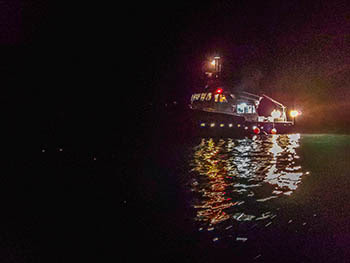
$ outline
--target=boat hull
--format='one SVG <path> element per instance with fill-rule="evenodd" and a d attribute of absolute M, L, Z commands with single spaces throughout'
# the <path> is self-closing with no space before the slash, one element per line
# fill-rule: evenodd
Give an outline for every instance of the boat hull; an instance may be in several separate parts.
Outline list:
<path fill-rule="evenodd" d="M 286 134 L 295 132 L 294 126 L 292 122 L 254 122 L 246 121 L 243 117 L 227 114 L 194 110 L 192 110 L 191 127 L 192 131 L 199 136 L 222 137 L 229 137 L 244 136 L 252 134 Z"/>

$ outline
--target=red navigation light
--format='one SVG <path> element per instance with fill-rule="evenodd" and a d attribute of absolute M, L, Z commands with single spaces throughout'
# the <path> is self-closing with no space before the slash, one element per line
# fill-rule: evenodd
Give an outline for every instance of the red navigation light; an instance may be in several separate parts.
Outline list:
<path fill-rule="evenodd" d="M 253 130 L 255 134 L 259 134 L 260 133 L 260 129 L 257 127 L 256 126 Z"/>
<path fill-rule="evenodd" d="M 216 93 L 220 94 L 224 91 L 223 90 L 222 88 L 218 88 L 216 91 Z"/>

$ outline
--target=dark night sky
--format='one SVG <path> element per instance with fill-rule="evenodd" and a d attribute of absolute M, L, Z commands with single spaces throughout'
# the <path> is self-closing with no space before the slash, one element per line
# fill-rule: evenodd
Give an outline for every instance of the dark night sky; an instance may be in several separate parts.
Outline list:
<path fill-rule="evenodd" d="M 216 53 L 224 57 L 224 68 L 235 76 L 232 85 L 248 86 L 250 91 L 264 92 L 287 104 L 297 104 L 305 113 L 305 117 L 326 115 L 329 108 L 338 112 L 338 102 L 342 108 L 340 118 L 348 119 L 344 113 L 349 106 L 347 102 L 350 96 L 349 88 L 349 69 L 350 9 L 347 1 L 332 1 L 192 1 L 188 2 L 176 1 L 164 3 L 143 3 L 131 2 L 123 5 L 81 4 L 49 4 L 44 1 L 22 4 L 18 1 L 2 1 L 0 36 L 0 41 L 3 58 L 1 64 L 5 87 L 2 93 L 2 99 L 10 98 L 26 102 L 32 100 L 37 107 L 49 107 L 56 113 L 72 110 L 83 111 L 93 105 L 102 110 L 115 111 L 116 105 L 130 105 L 132 100 L 139 104 L 185 98 L 201 86 L 200 77 L 204 60 Z M 122 98 L 127 92 L 130 96 L 117 104 L 115 98 Z"/>
<path fill-rule="evenodd" d="M 219 54 L 224 57 L 224 68 L 233 73 L 235 80 L 232 84 L 244 86 L 251 91 L 270 95 L 290 106 L 298 107 L 304 112 L 303 119 L 321 124 L 326 120 L 337 124 L 337 120 L 343 123 L 349 119 L 348 112 L 350 93 L 349 88 L 350 52 L 349 40 L 350 34 L 350 7 L 347 1 L 234 1 L 217 1 L 205 3 L 193 2 L 187 4 L 176 3 L 165 6 L 154 5 L 139 9 L 135 6 L 131 13 L 135 22 L 130 40 L 134 45 L 131 54 L 137 54 L 135 58 L 141 57 L 139 74 L 142 80 L 143 96 L 148 96 L 156 100 L 164 100 L 189 96 L 193 91 L 198 90 L 200 84 L 197 80 L 201 72 L 203 61 L 211 55 Z"/>
<path fill-rule="evenodd" d="M 142 19 L 138 17 L 137 21 L 147 20 L 143 24 L 136 27 L 141 33 L 137 38 L 142 53 L 147 64 L 144 73 L 147 79 L 152 76 L 151 86 L 157 86 L 157 92 L 163 92 L 165 84 L 176 86 L 176 80 L 182 79 L 191 80 L 198 72 L 202 58 L 217 52 L 225 57 L 233 71 L 244 72 L 238 77 L 249 78 L 249 71 L 261 71 L 263 81 L 277 86 L 287 74 L 291 77 L 304 72 L 307 67 L 316 74 L 322 74 L 330 68 L 342 68 L 347 62 L 345 57 L 347 50 L 348 25 L 347 6 L 343 3 L 322 4 L 318 2 L 306 1 L 291 1 L 287 3 L 278 1 L 270 1 L 266 3 L 246 1 L 232 3 L 228 1 L 220 3 L 183 5 L 159 9 L 159 13 L 153 10 L 155 17 L 147 21 L 148 14 L 143 13 Z M 173 89 L 182 90 L 180 86 Z"/>

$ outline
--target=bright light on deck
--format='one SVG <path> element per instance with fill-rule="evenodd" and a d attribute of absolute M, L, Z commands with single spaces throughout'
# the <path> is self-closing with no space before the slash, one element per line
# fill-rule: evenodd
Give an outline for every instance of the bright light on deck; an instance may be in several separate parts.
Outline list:
<path fill-rule="evenodd" d="M 290 115 L 293 119 L 294 118 L 300 115 L 300 112 L 296 110 L 292 110 L 290 111 Z"/>

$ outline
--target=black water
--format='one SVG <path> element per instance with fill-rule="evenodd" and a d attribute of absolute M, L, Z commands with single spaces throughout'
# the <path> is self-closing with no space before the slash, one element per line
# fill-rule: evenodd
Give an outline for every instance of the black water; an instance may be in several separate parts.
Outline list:
<path fill-rule="evenodd" d="M 139 259 L 162 262 L 211 262 L 221 260 L 236 262 L 347 262 L 349 257 L 350 230 L 348 220 L 350 215 L 349 194 L 350 181 L 349 170 L 350 136 L 337 134 L 300 134 L 248 137 L 244 138 L 196 137 L 185 128 L 190 115 L 175 113 L 153 118 L 151 114 L 141 111 L 135 120 L 106 122 L 107 118 L 99 121 L 86 117 L 87 122 L 63 119 L 59 122 L 53 118 L 41 123 L 43 128 L 35 134 L 16 125 L 16 136 L 4 137 L 2 151 L 4 169 L 1 179 L 0 262 L 67 262 L 116 260 L 124 263 Z"/>
<path fill-rule="evenodd" d="M 242 138 L 218 138 L 214 137 L 183 139 L 187 136 L 176 129 L 166 128 L 160 130 L 155 128 L 142 149 L 134 154 L 135 167 L 128 174 L 134 174 L 135 185 L 124 197 L 125 218 L 128 222 L 125 237 L 130 240 L 128 245 L 142 252 L 147 259 L 164 261 L 207 262 L 222 260 L 233 262 L 349 262 L 350 226 L 348 219 L 350 215 L 349 197 L 350 177 L 350 136 L 338 134 L 301 134 L 254 136 Z M 134 256 L 128 253 L 126 258 Z"/>

